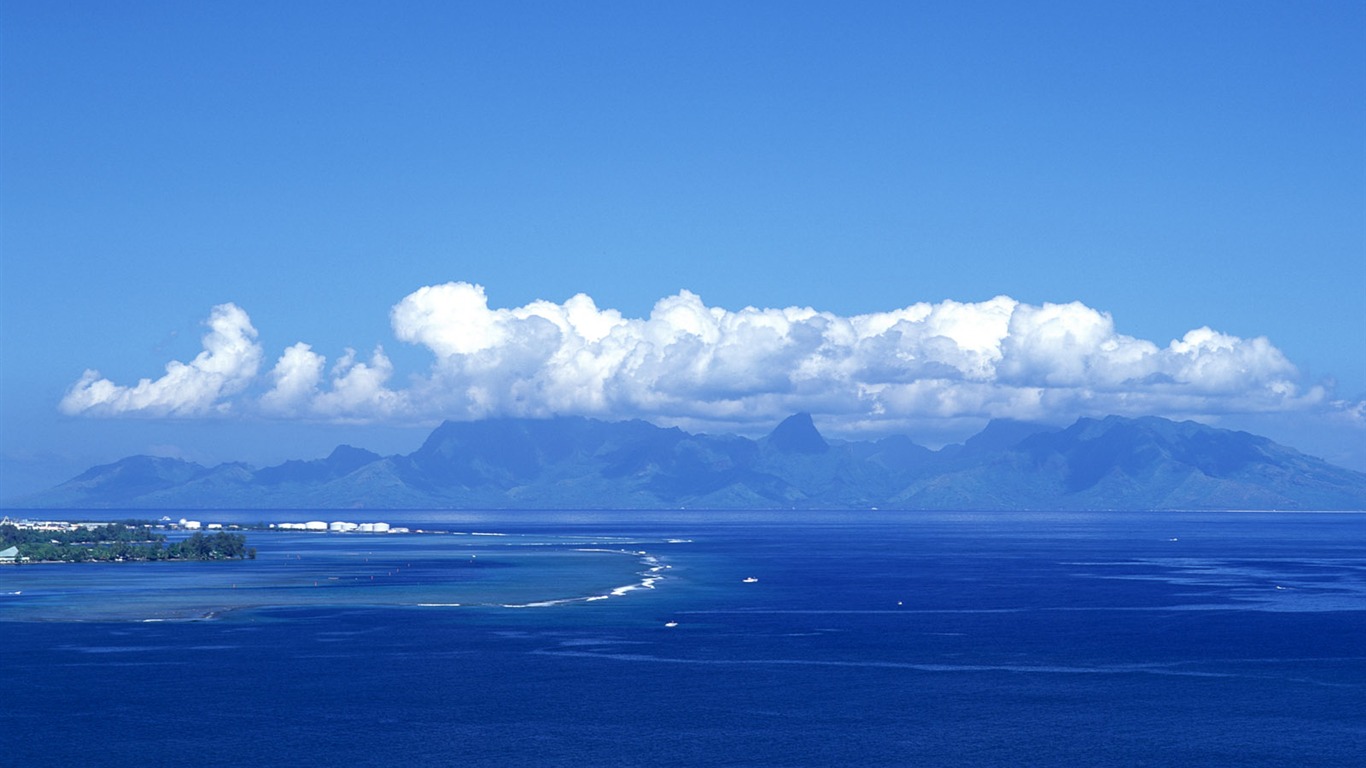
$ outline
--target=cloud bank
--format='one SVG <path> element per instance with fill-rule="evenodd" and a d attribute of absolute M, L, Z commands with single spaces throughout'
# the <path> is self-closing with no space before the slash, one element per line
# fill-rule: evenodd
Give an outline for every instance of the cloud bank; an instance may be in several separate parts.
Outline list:
<path fill-rule="evenodd" d="M 422 287 L 391 308 L 390 321 L 396 339 L 428 349 L 434 358 L 429 369 L 394 385 L 394 366 L 381 348 L 364 358 L 350 348 L 333 363 L 302 341 L 284 350 L 266 374 L 259 374 L 264 354 L 246 312 L 229 303 L 213 308 L 202 353 L 189 363 L 171 362 L 161 378 L 123 387 L 90 370 L 74 384 L 59 406 L 67 414 L 185 416 L 244 413 L 280 418 L 407 423 L 503 416 L 582 415 L 733 428 L 765 428 L 794 411 L 809 411 L 840 432 L 883 431 L 933 420 L 1000 417 L 1058 421 L 1092 413 L 1186 417 L 1324 410 L 1361 417 L 1361 404 L 1333 403 L 1322 386 L 1300 387 L 1296 368 L 1265 338 L 1244 339 L 1201 327 L 1163 345 L 1118 333 L 1109 314 L 1079 303 L 1031 305 L 1003 296 L 979 303 L 919 303 L 891 311 L 845 317 L 807 307 L 725 309 L 709 306 L 688 290 L 659 300 L 647 318 L 628 318 L 580 293 L 562 303 L 538 301 L 516 308 L 490 308 L 483 287 L 465 282 Z"/>
<path fill-rule="evenodd" d="M 213 307 L 207 323 L 211 331 L 203 337 L 204 350 L 189 363 L 174 361 L 166 364 L 166 374 L 157 380 L 143 379 L 133 386 L 121 386 L 101 377 L 97 370 L 87 370 L 61 401 L 61 410 L 69 414 L 115 415 L 137 413 L 165 416 L 197 416 L 226 412 L 232 409 L 230 398 L 246 389 L 257 375 L 262 357 L 261 347 L 256 343 L 257 333 L 246 312 L 231 303 Z"/>

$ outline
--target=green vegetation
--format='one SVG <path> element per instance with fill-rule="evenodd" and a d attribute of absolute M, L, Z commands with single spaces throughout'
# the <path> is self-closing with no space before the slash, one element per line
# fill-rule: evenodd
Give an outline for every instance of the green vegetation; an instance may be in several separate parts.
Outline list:
<path fill-rule="evenodd" d="M 20 558 L 33 562 L 48 561 L 73 562 L 113 561 L 204 560 L 255 559 L 256 549 L 247 547 L 245 535 L 222 532 L 207 535 L 197 532 L 183 540 L 168 544 L 166 536 L 131 522 L 65 531 L 21 529 L 13 525 L 0 525 L 0 550 L 17 545 Z"/>

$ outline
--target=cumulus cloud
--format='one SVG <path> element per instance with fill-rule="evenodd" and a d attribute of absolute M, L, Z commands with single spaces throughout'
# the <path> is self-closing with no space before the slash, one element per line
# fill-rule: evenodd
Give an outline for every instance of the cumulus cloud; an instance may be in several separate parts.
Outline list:
<path fill-rule="evenodd" d="M 233 404 L 226 399 L 243 391 L 256 376 L 262 357 L 261 347 L 256 343 L 257 333 L 245 311 L 230 302 L 213 307 L 208 323 L 210 330 L 203 338 L 203 351 L 188 363 L 173 361 L 167 364 L 165 375 L 155 380 L 143 378 L 135 386 L 122 386 L 102 377 L 97 370 L 87 370 L 60 402 L 61 411 L 70 414 L 116 415 L 130 413 L 170 416 L 198 416 L 229 411 Z"/>
<path fill-rule="evenodd" d="M 405 409 L 404 396 L 387 388 L 386 383 L 393 373 L 393 365 L 380 348 L 376 348 L 368 362 L 358 361 L 355 350 L 348 349 L 333 367 L 329 389 L 318 394 L 311 404 L 313 413 L 326 417 L 343 420 L 381 420 L 402 413 Z"/>
<path fill-rule="evenodd" d="M 273 388 L 261 397 L 261 406 L 269 412 L 287 415 L 302 408 L 308 408 L 319 393 L 318 388 L 326 362 L 326 357 L 312 351 L 311 345 L 300 342 L 288 348 L 278 360 L 270 375 L 274 382 Z"/>
<path fill-rule="evenodd" d="M 405 409 L 403 394 L 387 389 L 386 383 L 393 373 L 393 365 L 378 347 L 367 362 L 358 362 L 355 350 L 348 348 L 345 353 L 332 367 L 327 386 L 323 387 L 323 374 L 327 358 L 313 351 L 309 344 L 299 343 L 288 348 L 278 360 L 270 375 L 274 386 L 260 397 L 259 404 L 264 413 L 277 416 L 305 416 L 344 421 L 360 421 L 379 420 L 402 413 Z"/>
<path fill-rule="evenodd" d="M 580 293 L 561 303 L 538 301 L 514 308 L 491 308 L 483 287 L 464 282 L 419 288 L 392 308 L 390 320 L 396 339 L 428 349 L 434 359 L 429 369 L 392 388 L 393 365 L 380 348 L 363 361 L 349 348 L 329 369 L 325 358 L 302 342 L 280 355 L 258 398 L 241 392 L 257 372 L 261 354 L 246 314 L 231 304 L 215 308 L 203 353 L 190 364 L 171 363 L 164 378 L 124 389 L 88 371 L 62 403 L 67 412 L 201 414 L 238 407 L 274 416 L 339 420 L 404 421 L 574 414 L 736 428 L 765 427 L 794 411 L 811 411 L 845 431 L 883 429 L 927 420 L 1002 417 L 1057 420 L 1087 414 L 1194 416 L 1336 408 L 1321 387 L 1300 388 L 1296 368 L 1265 338 L 1242 339 L 1202 327 L 1164 345 L 1118 333 L 1110 314 L 1078 303 L 1031 305 L 1003 296 L 979 303 L 920 303 L 885 312 L 845 317 L 807 307 L 722 309 L 685 290 L 659 300 L 646 318 L 628 318 Z"/>
<path fill-rule="evenodd" d="M 888 312 L 846 317 L 805 307 L 728 310 L 709 306 L 687 290 L 660 300 L 647 318 L 627 319 L 579 294 L 563 304 L 538 302 L 512 309 L 491 309 L 481 286 L 455 283 L 424 288 L 401 300 L 390 316 L 398 339 L 426 346 L 437 358 L 419 401 L 444 413 L 467 417 L 564 413 L 766 423 L 798 409 L 853 420 L 976 417 L 1044 418 L 1088 412 L 1188 414 L 1301 407 L 1320 393 L 1298 389 L 1295 368 L 1265 338 L 1241 339 L 1202 328 L 1164 346 L 1118 333 L 1110 315 L 1079 303 L 1032 306 L 1004 296 L 978 303 L 921 303 Z"/>

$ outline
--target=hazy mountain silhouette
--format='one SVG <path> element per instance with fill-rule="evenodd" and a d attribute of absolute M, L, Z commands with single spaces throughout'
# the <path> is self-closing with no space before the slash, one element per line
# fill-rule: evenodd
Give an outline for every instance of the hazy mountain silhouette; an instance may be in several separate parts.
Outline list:
<path fill-rule="evenodd" d="M 411 454 L 386 457 L 344 445 L 325 458 L 256 469 L 238 462 L 210 467 L 174 459 L 137 456 L 94 468 L 46 492 L 10 501 L 10 506 L 72 508 L 562 508 L 865 509 L 871 507 L 917 509 L 1366 509 L 1366 474 L 1340 468 L 1255 435 L 1153 417 L 1082 419 L 1066 428 L 1004 420 L 995 421 L 964 443 L 933 451 L 899 435 L 875 441 L 826 441 L 808 414 L 796 414 L 761 439 L 693 434 L 640 421 L 606 422 L 580 417 L 444 422 Z"/>

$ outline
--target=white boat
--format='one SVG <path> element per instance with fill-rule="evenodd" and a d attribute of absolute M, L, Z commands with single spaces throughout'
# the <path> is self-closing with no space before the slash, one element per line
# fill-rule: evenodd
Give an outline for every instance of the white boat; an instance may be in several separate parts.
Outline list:
<path fill-rule="evenodd" d="M 755 583 L 759 581 L 756 577 L 747 577 L 742 580 L 743 583 Z"/>

